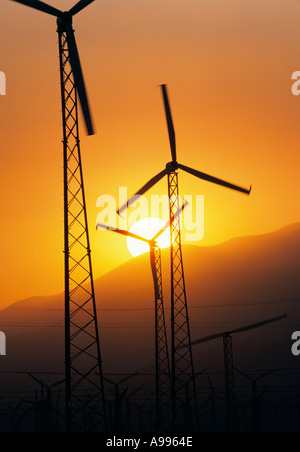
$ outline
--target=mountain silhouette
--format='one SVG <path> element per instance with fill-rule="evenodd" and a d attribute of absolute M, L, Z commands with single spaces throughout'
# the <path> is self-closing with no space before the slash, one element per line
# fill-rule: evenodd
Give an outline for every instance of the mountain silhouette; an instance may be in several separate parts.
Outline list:
<path fill-rule="evenodd" d="M 192 340 L 227 331 L 287 313 L 288 319 L 245 333 L 233 336 L 234 366 L 249 371 L 271 369 L 280 369 L 282 375 L 285 369 L 297 369 L 299 359 L 291 354 L 292 333 L 300 329 L 300 289 L 299 285 L 300 263 L 300 222 L 268 234 L 238 238 L 212 247 L 184 246 L 183 253 Z M 95 281 L 96 298 L 99 322 L 104 375 L 127 374 L 138 371 L 142 374 L 154 374 L 154 293 L 148 253 L 134 259 Z M 0 330 L 6 333 L 7 341 L 7 356 L 1 356 L 0 391 L 29 390 L 34 383 L 25 373 L 44 373 L 48 383 L 55 381 L 64 370 L 64 294 L 53 296 L 39 296 L 17 302 L 0 312 Z M 207 372 L 220 373 L 218 383 L 222 382 L 223 356 L 222 339 L 193 346 L 196 373 L 205 368 Z M 162 251 L 163 280 L 167 327 L 170 332 L 170 282 L 169 249 Z M 276 380 L 276 384 L 296 385 L 294 378 L 290 374 Z"/>

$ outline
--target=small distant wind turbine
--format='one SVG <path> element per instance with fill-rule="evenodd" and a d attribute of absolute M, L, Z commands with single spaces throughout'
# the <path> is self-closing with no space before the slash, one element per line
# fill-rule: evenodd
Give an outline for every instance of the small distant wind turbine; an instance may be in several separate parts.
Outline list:
<path fill-rule="evenodd" d="M 56 382 L 51 385 L 48 385 L 46 384 L 41 380 L 36 377 L 32 374 L 31 373 L 27 373 L 28 375 L 29 376 L 41 386 L 41 400 L 44 401 L 44 389 L 46 389 L 46 391 L 47 397 L 46 395 L 47 402 L 49 402 L 50 404 L 52 397 L 52 390 L 53 388 L 62 384 L 66 382 L 65 381 L 64 379 Z"/>
<path fill-rule="evenodd" d="M 115 399 L 114 408 L 114 421 L 113 430 L 114 432 L 118 432 L 123 431 L 122 428 L 122 403 L 125 396 L 128 390 L 127 386 L 121 393 L 120 390 L 120 385 L 124 383 L 130 379 L 138 375 L 139 375 L 139 371 L 129 375 L 122 379 L 118 382 L 115 382 L 104 376 L 103 379 L 114 386 Z"/>
<path fill-rule="evenodd" d="M 235 419 L 235 406 L 234 408 L 235 400 L 234 375 L 233 356 L 233 348 L 232 335 L 250 331 L 287 318 L 287 313 L 273 318 L 232 330 L 212 335 L 196 340 L 191 343 L 192 346 L 213 340 L 223 338 L 224 362 L 225 385 L 226 397 L 226 425 L 228 432 L 232 426 L 232 423 Z"/>
<path fill-rule="evenodd" d="M 73 430 L 80 431 L 84 427 L 80 417 L 85 416 L 96 421 L 88 428 L 92 431 L 107 430 L 107 425 L 99 335 L 92 267 L 90 243 L 87 220 L 87 214 L 80 147 L 78 109 L 78 97 L 80 103 L 88 136 L 94 134 L 94 128 L 73 27 L 73 17 L 95 0 L 81 0 L 68 11 L 64 12 L 38 0 L 12 0 L 50 15 L 57 18 L 57 30 L 59 38 L 59 52 L 63 133 L 64 191 L 65 283 L 65 362 L 66 384 L 66 428 L 68 432 Z M 95 378 L 97 368 L 100 378 Z"/>
<path fill-rule="evenodd" d="M 251 382 L 252 390 L 252 406 L 253 428 L 253 432 L 259 432 L 259 403 L 261 399 L 265 393 L 268 389 L 268 387 L 265 387 L 258 395 L 257 390 L 257 382 L 260 380 L 277 372 L 276 368 L 272 370 L 264 373 L 255 378 L 252 378 L 244 372 L 235 367 L 234 366 L 235 371 L 236 371 L 245 378 L 249 381 Z"/>
<path fill-rule="evenodd" d="M 166 85 L 161 85 L 165 109 L 171 151 L 172 161 L 166 164 L 166 168 L 151 179 L 142 187 L 136 193 L 136 194 L 120 207 L 117 213 L 120 214 L 128 207 L 166 176 L 168 176 L 168 192 L 170 207 L 171 262 L 171 312 L 172 346 L 171 350 L 172 372 L 172 392 L 173 412 L 172 431 L 180 430 L 184 424 L 183 413 L 183 408 L 185 397 L 184 390 L 186 381 L 193 379 L 194 397 L 195 403 L 194 410 L 191 410 L 191 423 L 194 423 L 196 431 L 199 427 L 196 399 L 196 391 L 192 353 L 191 345 L 189 320 L 185 281 L 182 256 L 180 227 L 178 221 L 173 221 L 179 208 L 178 168 L 202 180 L 249 195 L 251 191 L 251 187 L 247 189 L 215 177 L 183 165 L 177 162 L 177 154 L 175 133 L 167 91 Z M 189 343 L 188 349 L 180 349 L 180 345 Z"/>
<path fill-rule="evenodd" d="M 40 418 L 36 419 L 41 426 L 43 431 L 53 431 L 55 410 L 52 404 L 53 400 L 53 388 L 54 388 L 66 382 L 64 379 L 56 382 L 50 385 L 46 384 L 31 373 L 27 373 L 28 376 L 32 378 L 35 382 L 39 384 L 41 388 L 41 397 L 40 402 L 35 404 L 38 409 L 37 416 Z M 46 397 L 44 397 L 44 389 L 46 389 Z"/>
<path fill-rule="evenodd" d="M 131 238 L 147 243 L 150 248 L 150 262 L 152 273 L 154 286 L 155 300 L 155 334 L 156 390 L 156 426 L 166 430 L 171 426 L 167 425 L 168 421 L 168 405 L 171 399 L 171 382 L 168 345 L 166 327 L 163 296 L 162 277 L 161 250 L 157 243 L 158 238 L 167 230 L 170 225 L 170 220 L 162 227 L 152 239 L 147 239 L 129 231 L 122 230 L 101 224 L 97 224 L 97 229 L 106 229 Z M 179 216 L 188 203 L 186 201 L 176 215 Z"/>

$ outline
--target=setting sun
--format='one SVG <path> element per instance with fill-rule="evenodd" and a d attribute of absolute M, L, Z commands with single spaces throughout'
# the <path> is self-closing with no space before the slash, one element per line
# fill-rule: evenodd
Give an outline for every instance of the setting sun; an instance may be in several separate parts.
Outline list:
<path fill-rule="evenodd" d="M 137 222 L 131 227 L 130 232 L 140 236 L 148 239 L 152 239 L 166 224 L 163 220 L 156 218 L 152 217 L 150 218 L 145 218 Z M 130 237 L 127 237 L 127 243 L 128 249 L 131 255 L 134 257 L 138 256 L 147 252 L 149 252 L 149 245 L 146 243 Z M 168 227 L 161 235 L 157 240 L 158 245 L 161 249 L 166 248 L 170 246 L 170 228 Z"/>

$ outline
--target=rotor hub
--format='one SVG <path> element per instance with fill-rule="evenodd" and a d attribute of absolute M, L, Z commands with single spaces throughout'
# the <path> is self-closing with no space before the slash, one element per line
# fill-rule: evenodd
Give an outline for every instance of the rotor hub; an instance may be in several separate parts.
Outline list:
<path fill-rule="evenodd" d="M 59 31 L 64 32 L 66 31 L 66 24 L 72 24 L 73 22 L 73 17 L 71 13 L 67 11 L 65 12 L 63 12 L 61 16 L 57 18 L 57 23 Z"/>
<path fill-rule="evenodd" d="M 166 168 L 168 172 L 168 173 L 175 172 L 177 169 L 178 171 L 179 166 L 177 161 L 174 161 L 167 163 Z"/>

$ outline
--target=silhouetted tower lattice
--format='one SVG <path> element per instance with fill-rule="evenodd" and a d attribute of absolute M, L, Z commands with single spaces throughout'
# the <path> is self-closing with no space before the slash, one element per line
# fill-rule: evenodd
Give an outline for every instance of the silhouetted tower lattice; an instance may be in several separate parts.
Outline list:
<path fill-rule="evenodd" d="M 170 429 L 170 413 L 171 391 L 171 384 L 170 365 L 165 316 L 164 301 L 163 296 L 162 275 L 161 250 L 156 244 L 150 247 L 150 257 L 153 276 L 155 283 L 155 331 L 156 383 L 156 430 L 166 431 Z"/>
<path fill-rule="evenodd" d="M 97 228 L 102 228 L 110 230 L 125 236 L 145 242 L 150 246 L 150 261 L 153 279 L 155 296 L 155 365 L 156 387 L 156 429 L 159 431 L 169 431 L 171 427 L 170 412 L 172 397 L 172 391 L 169 354 L 165 316 L 162 277 L 162 267 L 161 250 L 157 244 L 157 240 L 160 236 L 180 215 L 187 204 L 187 201 L 183 206 L 177 209 L 175 216 L 170 219 L 162 229 L 158 231 L 156 235 L 151 239 L 144 238 L 128 231 L 122 230 L 98 223 Z"/>
<path fill-rule="evenodd" d="M 188 427 L 189 431 L 198 430 L 199 426 L 197 408 L 197 400 L 190 335 L 190 331 L 187 300 L 182 255 L 180 225 L 178 217 L 175 222 L 175 217 L 179 207 L 178 173 L 179 169 L 202 180 L 249 195 L 252 190 L 244 188 L 178 163 L 177 158 L 176 140 L 174 126 L 166 86 L 161 84 L 167 122 L 172 159 L 166 166 L 164 170 L 153 177 L 142 187 L 118 210 L 119 214 L 133 203 L 137 201 L 138 197 L 143 195 L 167 175 L 168 179 L 168 189 L 170 208 L 171 252 L 171 320 L 172 348 L 171 352 L 172 400 L 173 409 L 172 426 L 172 431 L 183 431 Z M 177 349 L 184 344 L 187 350 Z M 189 385 L 192 385 L 193 390 L 189 391 Z"/>
<path fill-rule="evenodd" d="M 197 395 L 196 393 L 195 378 L 192 353 L 188 310 L 181 243 L 181 231 L 180 218 L 177 214 L 180 205 L 179 200 L 178 175 L 176 171 L 171 171 L 168 175 L 168 192 L 170 207 L 171 269 L 171 360 L 172 394 L 173 430 L 198 429 Z M 185 349 L 177 349 L 184 344 L 189 344 Z M 192 391 L 187 391 L 187 385 L 192 384 Z M 190 406 L 188 411 L 183 407 Z M 189 400 L 185 400 L 189 394 Z"/>
<path fill-rule="evenodd" d="M 59 26 L 58 30 L 60 45 L 60 59 L 62 79 L 62 105 L 64 136 L 64 197 L 65 211 L 65 283 L 66 359 L 66 378 L 67 382 L 66 391 L 67 429 L 77 428 L 82 429 L 82 422 L 81 415 L 88 417 L 91 425 L 87 425 L 87 430 L 105 430 L 105 406 L 103 384 L 101 380 L 102 370 L 100 346 L 92 268 L 90 243 L 88 229 L 84 184 L 82 170 L 78 124 L 78 113 L 77 94 L 69 59 L 68 43 L 64 31 Z M 95 375 L 97 371 L 100 375 L 100 379 Z"/>
<path fill-rule="evenodd" d="M 91 256 L 81 158 L 78 119 L 78 106 L 77 95 L 79 98 L 88 134 L 92 135 L 94 131 L 77 47 L 72 23 L 73 17 L 95 0 L 81 0 L 67 12 L 63 12 L 38 0 L 13 0 L 56 17 L 58 26 L 59 46 L 63 132 L 64 190 L 65 274 L 65 329 L 66 431 L 101 431 L 106 430 L 106 415 L 100 347 L 92 269 Z"/>
<path fill-rule="evenodd" d="M 224 333 L 223 337 L 224 359 L 225 386 L 226 400 L 226 413 L 225 417 L 226 431 L 236 431 L 238 423 L 237 419 L 235 401 L 235 390 L 234 379 L 233 356 L 233 350 L 232 337 L 231 333 Z"/>
<path fill-rule="evenodd" d="M 216 334 L 199 339 L 191 343 L 192 346 L 198 344 L 221 338 L 223 338 L 224 366 L 226 401 L 225 426 L 227 432 L 238 430 L 238 420 L 236 408 L 235 392 L 234 373 L 233 350 L 233 336 L 231 335 L 250 331 L 281 320 L 287 318 L 286 314 L 263 321 L 229 331 Z"/>

